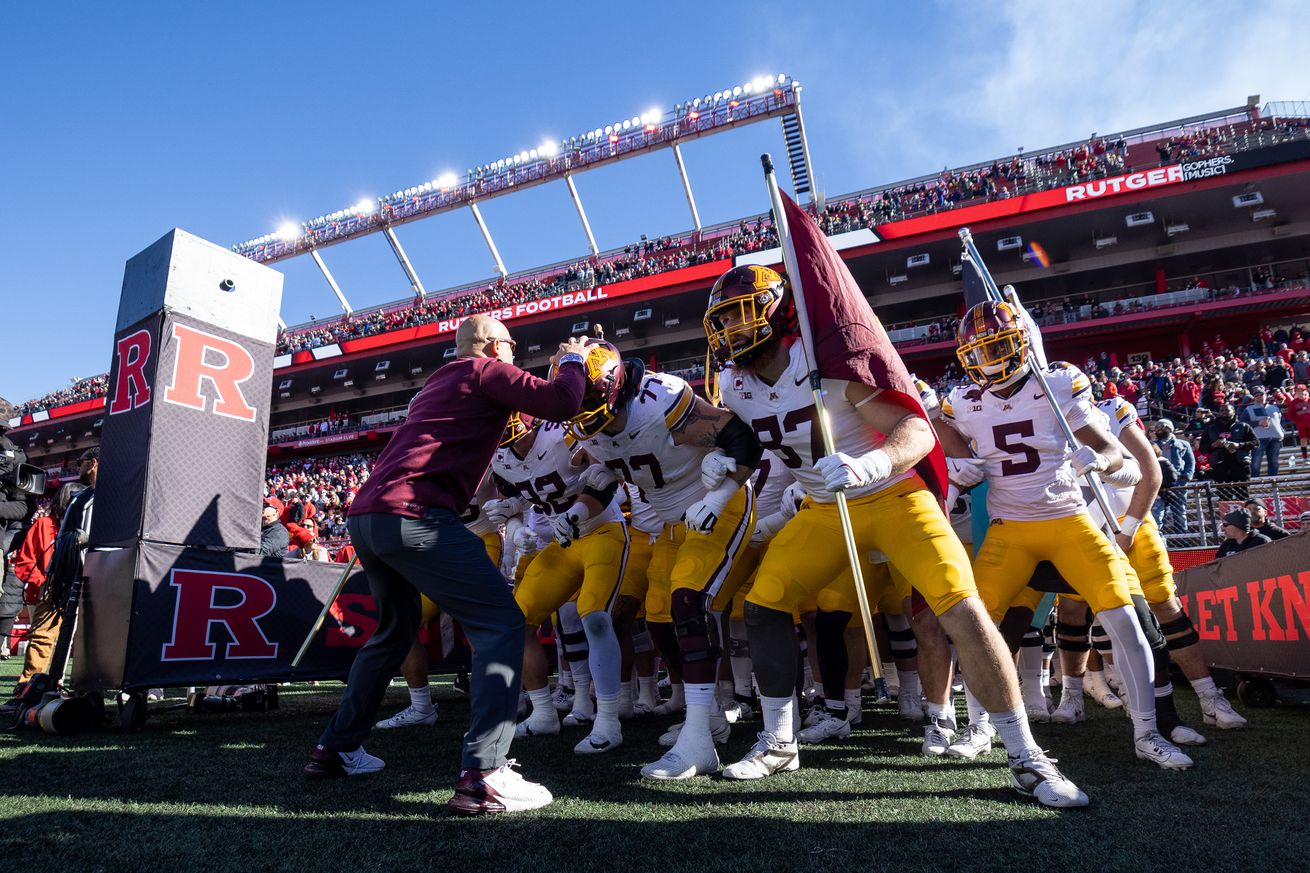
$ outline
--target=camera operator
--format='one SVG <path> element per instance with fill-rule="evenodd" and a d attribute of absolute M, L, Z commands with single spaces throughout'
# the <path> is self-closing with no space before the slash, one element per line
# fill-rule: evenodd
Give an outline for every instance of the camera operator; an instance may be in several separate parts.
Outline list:
<path fill-rule="evenodd" d="M 23 606 L 24 583 L 13 573 L 11 553 L 20 547 L 26 520 L 30 518 L 35 508 L 35 500 L 20 489 L 15 475 L 20 465 L 26 463 L 26 454 L 4 434 L 5 427 L 0 424 L 0 661 L 9 658 L 9 643 L 13 625 Z"/>

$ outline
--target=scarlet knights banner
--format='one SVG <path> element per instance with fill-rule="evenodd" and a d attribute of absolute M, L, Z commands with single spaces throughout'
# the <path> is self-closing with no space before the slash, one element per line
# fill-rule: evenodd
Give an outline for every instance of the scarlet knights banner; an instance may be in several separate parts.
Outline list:
<path fill-rule="evenodd" d="M 88 657 L 74 659 L 77 690 L 182 686 L 299 679 L 343 678 L 347 674 L 356 653 L 377 628 L 377 611 L 362 569 L 353 572 L 298 669 L 290 664 L 346 566 L 338 564 L 280 559 L 146 542 L 135 548 L 90 553 L 86 571 L 94 580 L 86 595 L 99 601 L 79 633 L 78 646 Z M 436 671 L 468 666 L 467 646 L 433 636 L 429 645 Z M 127 634 L 105 633 L 129 615 Z"/>
<path fill-rule="evenodd" d="M 884 390 L 881 396 L 927 420 L 912 379 L 882 326 L 844 262 L 817 224 L 786 195 L 782 194 L 787 221 L 793 240 L 800 282 L 803 287 L 816 347 L 814 365 L 822 377 L 861 383 Z M 916 466 L 916 470 L 939 499 L 944 499 L 948 487 L 944 452 L 935 440 L 934 450 Z"/>
<path fill-rule="evenodd" d="M 1210 666 L 1239 672 L 1296 678 L 1310 678 L 1310 532 L 1302 532 L 1287 538 L 1189 569 L 1176 576 L 1179 595 L 1201 639 L 1201 648 Z"/>

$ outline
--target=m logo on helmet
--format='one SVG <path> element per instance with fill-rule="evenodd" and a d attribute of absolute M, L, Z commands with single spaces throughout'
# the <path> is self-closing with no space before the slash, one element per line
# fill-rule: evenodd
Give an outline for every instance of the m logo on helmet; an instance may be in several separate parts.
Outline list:
<path fill-rule="evenodd" d="M 173 322 L 172 337 L 176 346 L 172 377 L 162 396 L 166 402 L 202 411 L 211 411 L 216 415 L 254 422 L 258 411 L 247 401 L 241 387 L 254 373 L 255 363 L 249 351 L 238 343 L 199 329 Z M 203 391 L 207 383 L 212 392 L 212 399 Z"/>

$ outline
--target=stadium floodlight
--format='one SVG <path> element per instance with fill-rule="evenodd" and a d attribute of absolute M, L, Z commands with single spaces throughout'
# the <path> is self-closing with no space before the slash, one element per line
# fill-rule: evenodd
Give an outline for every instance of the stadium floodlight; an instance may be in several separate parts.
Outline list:
<path fill-rule="evenodd" d="M 742 87 L 743 94 L 749 96 L 755 90 L 753 82 L 746 82 Z"/>
<path fill-rule="evenodd" d="M 528 155 L 530 160 L 538 160 L 538 152 L 536 148 L 529 150 Z"/>
<path fill-rule="evenodd" d="M 743 90 L 741 86 L 735 86 L 731 94 L 735 97 L 739 97 L 743 94 Z"/>
<path fill-rule="evenodd" d="M 539 152 L 543 157 L 553 157 L 559 153 L 559 146 L 553 142 L 546 142 L 540 147 Z"/>
<path fill-rule="evenodd" d="M 457 178 L 453 172 L 447 172 L 438 177 L 436 183 L 439 188 L 448 189 L 455 187 L 457 183 Z"/>
<path fill-rule="evenodd" d="M 279 239 L 285 242 L 291 242 L 301 236 L 301 226 L 296 223 L 288 221 L 280 225 L 276 233 Z"/>
<path fill-rule="evenodd" d="M 773 83 L 772 77 L 757 77 L 752 83 L 753 87 L 755 91 L 763 91 L 770 87 Z"/>
<path fill-rule="evenodd" d="M 622 122 L 622 130 L 628 130 L 632 127 L 632 123 L 630 120 L 626 120 Z"/>

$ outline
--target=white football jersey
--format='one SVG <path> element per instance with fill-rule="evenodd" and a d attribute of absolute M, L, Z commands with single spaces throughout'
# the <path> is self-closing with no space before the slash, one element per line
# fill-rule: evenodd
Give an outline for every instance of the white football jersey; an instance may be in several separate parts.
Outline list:
<path fill-rule="evenodd" d="M 630 483 L 624 482 L 620 485 L 625 491 L 630 504 L 630 526 L 635 530 L 650 534 L 659 534 L 663 529 L 663 522 L 650 504 L 641 497 L 640 488 Z"/>
<path fill-rule="evenodd" d="M 780 511 L 784 492 L 795 479 L 791 472 L 771 450 L 765 450 L 752 480 L 752 487 L 756 495 L 756 518 L 765 518 Z"/>
<path fill-rule="evenodd" d="M 524 457 L 520 457 L 512 447 L 498 448 L 492 459 L 491 468 L 503 492 L 525 497 L 544 515 L 552 517 L 563 513 L 572 507 L 583 490 L 581 475 L 587 464 L 573 464 L 576 443 L 561 424 L 546 421 L 538 427 L 534 441 Z M 584 522 L 580 531 L 585 535 L 605 523 L 623 520 L 619 499 L 613 499 L 600 513 Z"/>
<path fill-rule="evenodd" d="M 600 432 L 582 442 L 588 454 L 620 473 L 624 479 L 640 488 L 640 494 L 665 524 L 674 524 L 680 522 L 688 507 L 704 498 L 706 491 L 701 483 L 700 470 L 702 459 L 711 449 L 700 447 L 675 445 L 671 432 L 693 411 L 695 396 L 691 386 L 680 378 L 667 374 L 649 373 L 644 375 L 638 394 L 628 403 L 625 426 L 617 433 Z"/>
<path fill-rule="evenodd" d="M 497 528 L 481 511 L 482 504 L 496 497 L 495 486 L 490 468 L 484 475 L 468 507 L 462 515 L 461 519 L 469 531 L 479 537 L 494 532 Z"/>
<path fill-rule="evenodd" d="M 1085 509 L 1086 504 L 1070 464 L 1064 459 L 1070 448 L 1037 379 L 1029 378 L 1007 399 L 973 385 L 954 387 L 942 405 L 940 415 L 968 440 L 976 457 L 983 459 L 988 482 L 987 507 L 989 518 L 1030 521 L 1069 517 Z M 1063 362 L 1053 362 L 1045 372 L 1046 381 L 1074 432 L 1100 417 L 1093 406 L 1089 380 L 1078 368 Z"/>
<path fill-rule="evenodd" d="M 1126 427 L 1140 426 L 1140 419 L 1134 406 L 1121 397 L 1116 396 L 1100 401 L 1095 408 L 1106 417 L 1106 424 L 1111 434 L 1120 442 L 1125 456 L 1131 456 L 1130 452 L 1120 439 L 1120 435 Z M 1126 516 L 1135 489 L 1134 486 L 1117 487 L 1107 483 L 1103 483 L 1106 494 L 1117 517 Z M 1093 517 L 1098 524 L 1104 524 L 1105 519 L 1088 487 L 1084 485 L 1084 497 L 1089 506 Z"/>
<path fill-rule="evenodd" d="M 776 456 L 816 503 L 834 503 L 837 495 L 826 487 L 824 476 L 814 469 L 815 462 L 824 455 L 821 433 L 815 422 L 815 407 L 809 383 L 808 370 L 801 344 L 797 342 L 791 346 L 788 367 L 772 386 L 754 373 L 732 368 L 724 371 L 719 379 L 723 403 L 754 430 L 762 445 Z M 869 426 L 846 396 L 847 381 L 822 379 L 822 388 L 837 450 L 849 455 L 860 456 L 880 447 L 887 439 Z M 853 499 L 877 492 L 914 474 L 910 471 L 875 485 L 846 490 L 847 497 Z"/>

